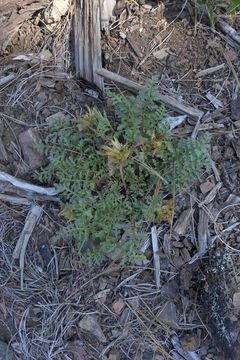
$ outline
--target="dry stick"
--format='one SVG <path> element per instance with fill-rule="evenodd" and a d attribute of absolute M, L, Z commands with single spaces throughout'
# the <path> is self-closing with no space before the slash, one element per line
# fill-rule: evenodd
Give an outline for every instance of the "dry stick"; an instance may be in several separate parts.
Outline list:
<path fill-rule="evenodd" d="M 22 180 L 16 178 L 2 171 L 0 171 L 0 181 L 12 183 L 11 184 L 18 188 L 26 191 L 30 191 L 36 193 L 49 196 L 53 196 L 57 194 L 59 192 L 53 187 L 47 188 L 35 185 L 33 185 Z"/>
<path fill-rule="evenodd" d="M 168 107 L 179 112 L 180 113 L 187 114 L 187 115 L 195 120 L 197 120 L 202 117 L 204 113 L 203 112 L 199 110 L 189 106 L 177 100 L 173 97 L 166 95 L 160 94 L 159 97 L 159 101 L 163 103 Z M 118 84 L 119 85 L 132 92 L 137 93 L 142 90 L 145 89 L 145 86 L 139 84 L 133 81 L 114 73 L 103 68 L 97 70 L 97 74 L 103 77 L 108 80 Z"/>
<path fill-rule="evenodd" d="M 14 74 L 10 74 L 6 76 L 0 78 L 0 86 L 1 86 L 9 82 L 10 81 L 11 81 L 17 76 Z"/>
<path fill-rule="evenodd" d="M 155 280 L 157 289 L 161 288 L 160 287 L 160 259 L 159 252 L 158 239 L 156 226 L 152 226 L 154 227 L 151 227 L 151 237 L 153 252 L 154 273 Z"/>
<path fill-rule="evenodd" d="M 26 218 L 24 227 L 17 242 L 16 246 L 13 253 L 13 258 L 15 259 L 19 259 L 20 268 L 21 274 L 21 288 L 23 291 L 23 276 L 24 264 L 25 254 L 28 242 L 35 226 L 41 216 L 43 209 L 43 208 L 37 205 L 34 205 L 30 210 Z"/>
<path fill-rule="evenodd" d="M 10 203 L 14 205 L 32 205 L 33 202 L 34 201 L 26 198 L 13 196 L 10 195 L 0 194 L 0 201 L 2 201 Z"/>
<path fill-rule="evenodd" d="M 238 34 L 235 29 L 234 29 L 226 22 L 221 18 L 219 17 L 217 17 L 216 25 L 221 29 L 221 31 L 227 35 L 236 42 L 240 45 L 240 35 L 238 35 Z"/>
<path fill-rule="evenodd" d="M 218 71 L 224 68 L 225 66 L 224 62 L 223 64 L 218 65 L 214 67 L 210 67 L 210 68 L 199 71 L 195 76 L 197 78 L 205 76 L 210 74 L 214 74 L 213 73 Z"/>

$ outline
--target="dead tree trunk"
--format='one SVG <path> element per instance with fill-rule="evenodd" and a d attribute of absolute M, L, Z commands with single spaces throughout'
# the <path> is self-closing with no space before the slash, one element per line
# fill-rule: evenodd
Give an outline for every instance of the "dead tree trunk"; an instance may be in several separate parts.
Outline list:
<path fill-rule="evenodd" d="M 12 37 L 18 30 L 22 23 L 28 19 L 32 16 L 34 12 L 39 10 L 48 4 L 50 2 L 47 0 L 0 0 L 0 26 L 1 30 L 0 35 L 0 53 L 5 51 L 7 46 L 9 43 Z"/>

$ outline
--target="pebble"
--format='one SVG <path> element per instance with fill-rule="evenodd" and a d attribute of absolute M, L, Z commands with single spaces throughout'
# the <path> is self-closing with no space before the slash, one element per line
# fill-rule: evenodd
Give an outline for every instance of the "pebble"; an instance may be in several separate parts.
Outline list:
<path fill-rule="evenodd" d="M 40 142 L 40 138 L 39 133 L 37 128 L 32 128 L 28 130 L 23 132 L 19 135 L 19 144 L 20 144 L 24 160 L 32 171 L 44 165 L 46 158 L 42 155 L 36 150 L 35 145 L 39 144 Z"/>

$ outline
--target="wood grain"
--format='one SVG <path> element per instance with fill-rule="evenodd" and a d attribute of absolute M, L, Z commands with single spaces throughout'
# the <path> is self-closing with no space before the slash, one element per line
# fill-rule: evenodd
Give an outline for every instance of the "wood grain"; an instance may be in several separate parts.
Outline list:
<path fill-rule="evenodd" d="M 102 67 L 101 35 L 100 22 L 100 0 L 90 0 L 86 1 L 80 0 L 75 0 L 74 30 L 74 39 L 75 61 L 75 68 L 77 76 L 86 80 L 91 83 L 96 85 L 99 89 L 103 90 L 104 83 L 102 78 L 96 73 L 97 69 Z"/>

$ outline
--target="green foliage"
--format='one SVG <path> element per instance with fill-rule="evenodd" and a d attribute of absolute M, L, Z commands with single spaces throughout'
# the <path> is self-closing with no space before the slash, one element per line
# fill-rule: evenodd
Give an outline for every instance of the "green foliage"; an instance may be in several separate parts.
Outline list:
<path fill-rule="evenodd" d="M 229 3 L 227 11 L 228 14 L 232 15 L 236 15 L 236 14 L 240 9 L 240 0 L 230 0 Z"/>
<path fill-rule="evenodd" d="M 113 127 L 106 116 L 95 110 L 88 110 L 81 118 L 73 120 L 67 117 L 52 119 L 49 134 L 44 142 L 38 146 L 49 158 L 49 165 L 38 174 L 38 178 L 43 182 L 54 182 L 60 193 L 63 204 L 61 214 L 69 219 L 69 223 L 60 236 L 76 238 L 79 250 L 84 252 L 83 261 L 91 263 L 99 263 L 107 256 L 114 260 L 135 262 L 140 259 L 139 249 L 144 238 L 149 224 L 171 219 L 172 204 L 167 204 L 161 212 L 162 196 L 166 192 L 174 194 L 182 190 L 191 183 L 208 164 L 208 154 L 206 137 L 195 141 L 189 139 L 176 142 L 171 133 L 165 117 L 165 112 L 163 107 L 156 104 L 158 97 L 156 79 L 151 79 L 148 83 L 146 89 L 137 96 L 126 97 L 113 93 L 109 94 L 115 107 L 118 118 L 118 124 Z"/>
<path fill-rule="evenodd" d="M 214 27 L 216 22 L 217 15 L 228 15 L 235 16 L 240 9 L 240 0 L 220 0 L 214 3 L 212 0 L 196 0 L 196 5 L 205 6 L 208 14 L 209 22 L 211 27 Z"/>

